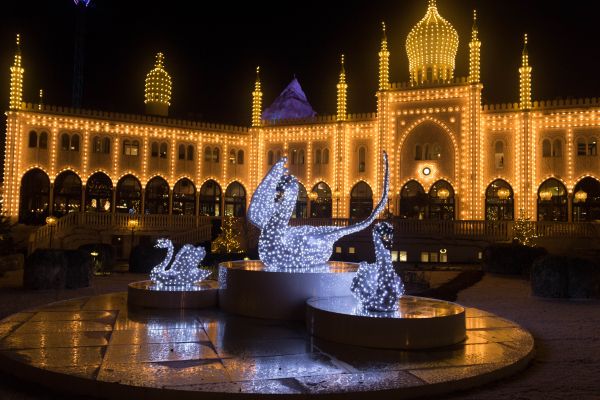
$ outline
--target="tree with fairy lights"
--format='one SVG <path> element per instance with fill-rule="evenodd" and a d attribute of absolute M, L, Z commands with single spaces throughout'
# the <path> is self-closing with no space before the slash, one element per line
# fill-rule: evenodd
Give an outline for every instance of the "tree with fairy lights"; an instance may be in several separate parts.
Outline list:
<path fill-rule="evenodd" d="M 522 245 L 530 247 L 535 247 L 535 241 L 538 237 L 535 226 L 530 217 L 526 215 L 524 209 L 521 209 L 519 218 L 515 221 L 513 229 L 513 241 L 515 241 Z"/>
<path fill-rule="evenodd" d="M 241 244 L 242 227 L 239 220 L 237 218 L 228 215 L 224 217 L 222 221 L 221 232 L 217 238 L 211 243 L 211 249 L 213 253 L 243 253 L 242 242 Z"/>

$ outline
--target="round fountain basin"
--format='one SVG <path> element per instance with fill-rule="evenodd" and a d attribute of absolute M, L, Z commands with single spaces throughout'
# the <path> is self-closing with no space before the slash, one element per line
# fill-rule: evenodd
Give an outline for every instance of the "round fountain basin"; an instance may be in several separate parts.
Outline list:
<path fill-rule="evenodd" d="M 219 264 L 219 305 L 224 311 L 244 316 L 269 319 L 286 320 L 304 320 L 306 316 L 306 301 L 312 297 L 335 296 L 346 296 L 351 294 L 350 287 L 353 278 L 358 268 L 358 264 L 342 262 L 328 262 L 323 268 L 315 272 L 287 272 L 267 270 L 261 261 L 233 261 Z"/>
<path fill-rule="evenodd" d="M 358 300 L 351 296 L 331 297 L 312 298 L 307 301 L 307 329 L 311 335 L 335 342 L 358 346 L 391 349 L 422 349 L 446 346 L 462 342 L 466 337 L 465 309 L 461 306 L 453 303 L 434 299 L 409 296 L 402 296 L 399 300 L 399 310 L 392 313 L 369 312 L 361 310 Z"/>
<path fill-rule="evenodd" d="M 182 309 L 203 308 L 216 307 L 218 298 L 218 281 L 206 280 L 197 283 L 191 286 L 175 287 L 158 286 L 150 280 L 134 282 L 128 285 L 128 305 L 139 307 L 165 309 Z"/>

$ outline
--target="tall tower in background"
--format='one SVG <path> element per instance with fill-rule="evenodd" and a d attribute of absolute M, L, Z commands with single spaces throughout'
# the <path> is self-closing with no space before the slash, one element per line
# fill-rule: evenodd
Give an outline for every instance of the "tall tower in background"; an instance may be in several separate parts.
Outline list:
<path fill-rule="evenodd" d="M 346 76 L 344 62 L 344 56 L 342 53 L 341 58 L 341 68 L 339 78 L 339 82 L 337 85 L 337 121 L 345 121 L 347 118 L 347 90 L 348 86 L 346 82 Z"/>
<path fill-rule="evenodd" d="M 263 94 L 261 89 L 260 72 L 260 67 L 256 67 L 256 77 L 255 86 L 254 90 L 252 94 L 252 127 L 257 127 L 261 126 L 262 112 L 262 98 Z"/>
<path fill-rule="evenodd" d="M 172 81 L 170 76 L 164 68 L 164 54 L 160 52 L 156 54 L 156 59 L 154 68 L 147 74 L 145 85 L 145 96 L 146 114 L 162 116 L 168 116 L 172 90 Z"/>
<path fill-rule="evenodd" d="M 86 12 L 91 3 L 91 0 L 74 0 L 76 11 L 76 26 L 74 52 L 74 65 L 72 91 L 72 106 L 76 108 L 80 108 L 82 104 L 84 68 L 84 60 L 85 56 L 84 49 L 85 45 L 86 21 Z"/>
<path fill-rule="evenodd" d="M 23 81 L 24 69 L 22 66 L 22 59 L 20 45 L 20 36 L 18 33 L 16 36 L 16 49 L 15 56 L 13 64 L 10 69 L 11 73 L 10 89 L 9 110 L 16 110 L 20 109 L 23 99 Z"/>

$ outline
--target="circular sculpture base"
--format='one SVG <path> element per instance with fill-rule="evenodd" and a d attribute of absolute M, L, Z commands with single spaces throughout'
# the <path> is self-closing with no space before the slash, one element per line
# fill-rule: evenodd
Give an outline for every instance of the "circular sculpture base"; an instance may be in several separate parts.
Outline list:
<path fill-rule="evenodd" d="M 128 285 L 128 306 L 151 308 L 166 309 L 186 309 L 216 307 L 218 298 L 218 282 L 209 280 L 202 281 L 197 283 L 191 287 L 186 287 L 179 290 L 176 288 L 159 288 L 150 280 L 134 282 Z"/>
<path fill-rule="evenodd" d="M 399 310 L 392 313 L 380 313 L 361 310 L 358 300 L 351 296 L 339 297 L 312 298 L 307 301 L 307 329 L 311 335 L 335 342 L 358 346 L 391 349 L 423 349 L 447 346 L 462 342 L 466 337 L 465 309 L 457 304 L 434 299 L 406 296 L 399 298 Z"/>
<path fill-rule="evenodd" d="M 269 319 L 288 320 L 304 320 L 306 316 L 306 300 L 312 297 L 331 296 L 345 296 L 350 294 L 350 286 L 359 264 L 340 262 L 329 262 L 323 271 L 315 272 L 290 272 L 266 271 L 264 265 L 261 261 L 236 261 L 219 264 L 219 305 L 222 310 L 244 316 Z"/>

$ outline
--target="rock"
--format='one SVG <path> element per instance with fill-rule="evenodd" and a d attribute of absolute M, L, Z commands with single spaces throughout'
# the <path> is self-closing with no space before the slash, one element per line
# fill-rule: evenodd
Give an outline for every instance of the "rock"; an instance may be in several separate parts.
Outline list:
<path fill-rule="evenodd" d="M 593 261 L 583 258 L 571 256 L 557 256 L 549 255 L 537 260 L 533 265 L 531 272 L 531 285 L 533 294 L 540 297 L 561 298 L 572 298 L 587 299 L 600 298 L 600 266 Z"/>

